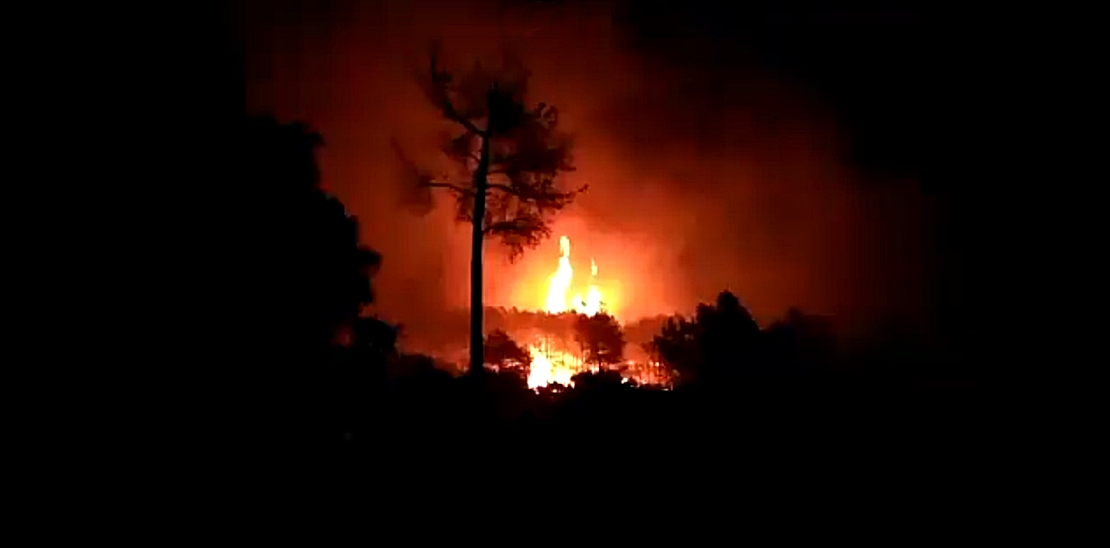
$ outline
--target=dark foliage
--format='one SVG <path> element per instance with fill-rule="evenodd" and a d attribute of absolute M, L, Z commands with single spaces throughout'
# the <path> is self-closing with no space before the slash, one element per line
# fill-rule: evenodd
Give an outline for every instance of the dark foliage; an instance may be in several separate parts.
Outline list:
<path fill-rule="evenodd" d="M 575 337 L 581 347 L 584 361 L 599 368 L 619 364 L 624 361 L 624 350 L 625 342 L 620 325 L 611 315 L 600 313 L 592 316 L 578 315 L 574 325 Z"/>
<path fill-rule="evenodd" d="M 692 319 L 676 316 L 667 321 L 661 334 L 650 343 L 649 350 L 661 361 L 673 368 L 682 382 L 699 382 L 710 384 L 735 380 L 738 375 L 754 373 L 759 368 L 758 353 L 760 330 L 750 313 L 731 292 L 725 291 L 719 295 L 714 305 L 699 304 Z"/>
<path fill-rule="evenodd" d="M 532 359 L 530 353 L 510 338 L 508 334 L 501 330 L 495 330 L 486 337 L 484 356 L 487 365 L 492 365 L 497 371 L 515 374 L 523 379 L 527 378 L 529 369 Z"/>
<path fill-rule="evenodd" d="M 273 408 L 263 416 L 264 429 L 276 442 L 297 444 L 300 438 L 333 445 L 350 436 L 359 407 L 384 370 L 384 364 L 395 352 L 396 333 L 391 326 L 373 318 L 360 318 L 361 311 L 374 300 L 371 282 L 381 263 L 380 254 L 359 244 L 358 221 L 347 213 L 340 202 L 323 191 L 314 152 L 324 140 L 302 123 L 283 124 L 271 117 L 248 118 L 244 140 L 248 182 L 257 189 L 259 207 L 265 220 L 265 249 L 271 249 L 255 283 L 275 288 L 271 298 L 281 303 L 259 318 L 242 318 L 242 322 L 265 322 L 267 337 L 254 343 L 273 351 L 274 361 L 262 367 L 258 381 Z M 338 348 L 336 344 L 345 333 L 349 339 L 348 348 Z"/>
<path fill-rule="evenodd" d="M 813 375 L 835 373 L 836 355 L 836 344 L 832 329 L 827 319 L 818 316 L 808 315 L 796 309 L 790 309 L 783 319 L 774 323 L 764 330 L 762 337 L 761 360 L 767 374 L 796 375 Z"/>
<path fill-rule="evenodd" d="M 458 378 L 433 357 L 398 352 L 398 327 L 364 313 L 374 297 L 370 284 L 382 258 L 359 244 L 357 222 L 321 189 L 312 152 L 322 141 L 303 126 L 281 124 L 271 119 L 253 119 L 248 125 L 249 176 L 260 190 L 259 207 L 266 211 L 274 251 L 258 269 L 258 282 L 270 285 L 282 306 L 260 318 L 243 317 L 272 327 L 258 345 L 270 348 L 257 383 L 252 435 L 261 434 L 266 455 L 295 456 L 289 470 L 371 493 L 391 485 L 401 492 L 426 492 L 414 483 L 464 477 L 478 482 L 548 480 L 594 470 L 652 485 L 680 481 L 715 485 L 730 473 L 752 478 L 773 471 L 803 474 L 822 467 L 844 472 L 846 447 L 931 451 L 941 440 L 963 445 L 983 431 L 986 404 L 980 405 L 953 367 L 933 368 L 940 360 L 905 329 L 894 329 L 863 349 L 844 350 L 825 319 L 794 310 L 762 330 L 736 296 L 725 291 L 711 304 L 698 304 L 692 316 L 650 319 L 629 328 L 638 344 L 655 332 L 647 348 L 677 380 L 673 387 L 639 386 L 608 366 L 623 362 L 626 335 L 612 316 L 557 315 L 489 308 L 491 331 L 483 340 L 485 363 L 498 365 L 496 373 Z M 530 354 L 506 334 L 518 328 L 578 336 L 586 357 L 600 371 L 575 375 L 573 388 L 553 386 L 530 390 L 525 385 Z M 454 340 L 466 338 L 465 317 L 456 326 L 444 324 L 441 329 Z"/>

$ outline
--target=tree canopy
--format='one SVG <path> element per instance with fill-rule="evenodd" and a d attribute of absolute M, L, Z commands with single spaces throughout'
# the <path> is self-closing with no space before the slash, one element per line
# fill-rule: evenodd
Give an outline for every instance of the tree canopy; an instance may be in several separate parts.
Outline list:
<path fill-rule="evenodd" d="M 624 350 L 625 342 L 620 325 L 611 315 L 600 313 L 592 316 L 584 315 L 578 315 L 574 326 L 576 339 L 582 347 L 584 361 L 598 367 L 614 365 L 622 362 L 624 358 Z"/>
<path fill-rule="evenodd" d="M 457 128 L 444 134 L 441 150 L 454 164 L 453 172 L 437 174 L 418 168 L 412 169 L 411 189 L 443 188 L 455 197 L 457 219 L 461 222 L 475 223 L 476 199 L 481 188 L 485 203 L 481 226 L 482 236 L 498 238 L 509 250 L 511 259 L 519 258 L 525 249 L 535 247 L 551 234 L 549 223 L 553 214 L 570 204 L 578 194 L 586 190 L 585 186 L 569 190 L 561 188 L 561 175 L 574 170 L 570 136 L 558 129 L 559 116 L 556 107 L 543 103 L 529 105 L 526 99 L 530 76 L 519 57 L 510 51 L 503 52 L 501 63 L 493 66 L 476 61 L 468 70 L 453 72 L 442 67 L 440 46 L 436 44 L 431 48 L 429 72 L 420 77 L 421 89 L 445 119 L 454 123 Z M 404 155 L 406 166 L 415 167 Z"/>

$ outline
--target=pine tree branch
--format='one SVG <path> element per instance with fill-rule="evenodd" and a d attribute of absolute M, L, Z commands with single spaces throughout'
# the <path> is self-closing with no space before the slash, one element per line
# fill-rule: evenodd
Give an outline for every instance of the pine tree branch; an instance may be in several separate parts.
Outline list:
<path fill-rule="evenodd" d="M 514 219 L 512 220 L 495 222 L 491 223 L 483 228 L 483 233 L 487 235 L 500 232 L 508 232 L 519 229 L 527 225 L 526 221 L 519 219 Z"/>
<path fill-rule="evenodd" d="M 471 121 L 459 113 L 451 101 L 448 94 L 448 84 L 447 73 L 439 71 L 437 62 L 438 54 L 433 50 L 430 56 L 430 66 L 433 85 L 440 87 L 443 93 L 442 97 L 443 101 L 441 107 L 445 116 L 449 119 L 463 126 L 466 130 L 474 133 L 478 135 L 482 138 L 487 138 L 487 133 L 481 130 Z"/>
<path fill-rule="evenodd" d="M 458 113 L 449 99 L 445 99 L 443 107 L 445 115 L 451 120 L 460 124 L 468 131 L 478 135 L 483 139 L 487 138 L 486 132 L 481 130 L 472 122 Z"/>
<path fill-rule="evenodd" d="M 498 183 L 487 183 L 487 188 L 491 190 L 498 190 L 517 197 L 522 200 L 534 202 L 538 202 L 556 204 L 562 204 L 572 199 L 577 195 L 587 190 L 588 186 L 585 185 L 578 189 L 567 192 L 560 192 L 548 189 L 544 190 L 538 190 L 527 187 L 522 188 Z"/>

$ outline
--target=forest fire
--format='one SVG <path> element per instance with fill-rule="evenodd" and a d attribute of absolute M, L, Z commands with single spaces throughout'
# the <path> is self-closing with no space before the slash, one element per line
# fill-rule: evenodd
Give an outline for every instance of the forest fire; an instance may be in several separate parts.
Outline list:
<path fill-rule="evenodd" d="M 564 235 L 560 239 L 560 255 L 557 271 L 550 277 L 546 303 L 546 312 L 556 314 L 572 310 L 577 313 L 592 316 L 601 311 L 602 304 L 600 292 L 595 282 L 598 270 L 595 260 L 591 259 L 591 280 L 586 299 L 582 299 L 581 294 L 575 294 L 568 304 L 567 295 L 573 280 L 573 269 L 570 262 L 570 239 Z"/>
<path fill-rule="evenodd" d="M 559 241 L 560 255 L 556 271 L 550 276 L 546 302 L 546 312 L 550 314 L 561 314 L 571 312 L 589 317 L 593 317 L 600 313 L 607 313 L 600 289 L 596 283 L 598 268 L 596 261 L 591 259 L 590 279 L 584 299 L 581 293 L 576 293 L 568 300 L 574 278 L 574 271 L 570 261 L 571 242 L 567 236 L 562 236 Z M 534 389 L 554 383 L 567 386 L 573 386 L 571 379 L 577 373 L 588 371 L 596 371 L 600 369 L 599 365 L 585 363 L 584 359 L 565 348 L 561 348 L 548 337 L 541 337 L 526 347 L 532 359 L 527 381 L 529 387 Z"/>
<path fill-rule="evenodd" d="M 553 383 L 568 386 L 573 386 L 571 379 L 582 367 L 581 361 L 571 354 L 553 349 L 549 345 L 542 343 L 538 345 L 529 345 L 528 350 L 531 356 L 532 360 L 527 381 L 529 388 L 535 389 Z"/>
<path fill-rule="evenodd" d="M 577 313 L 592 316 L 601 311 L 601 296 L 596 284 L 592 283 L 597 275 L 596 261 L 591 260 L 591 282 L 587 295 L 587 300 L 583 300 L 580 294 L 575 294 L 568 304 L 567 295 L 573 281 L 573 268 L 570 262 L 570 239 L 565 235 L 560 237 L 559 244 L 560 254 L 557 270 L 550 276 L 546 304 L 546 312 L 553 314 L 565 313 L 572 310 Z M 583 370 L 582 360 L 570 353 L 553 347 L 549 340 L 527 346 L 532 358 L 528 379 L 528 386 L 534 389 L 551 383 L 555 383 L 569 386 L 573 384 L 570 379 L 575 374 Z"/>

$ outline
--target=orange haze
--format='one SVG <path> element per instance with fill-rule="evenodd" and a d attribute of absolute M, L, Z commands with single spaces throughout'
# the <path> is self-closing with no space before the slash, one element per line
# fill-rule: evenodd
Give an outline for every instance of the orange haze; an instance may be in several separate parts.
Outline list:
<path fill-rule="evenodd" d="M 454 223 L 446 195 L 426 217 L 398 208 L 399 169 L 388 142 L 394 137 L 422 163 L 439 162 L 433 144 L 444 127 L 418 93 L 412 74 L 424 67 L 427 40 L 443 36 L 450 61 L 462 63 L 495 50 L 499 37 L 516 43 L 534 73 L 532 99 L 558 105 L 562 123 L 576 135 L 578 171 L 571 176 L 572 184 L 589 183 L 592 190 L 555 220 L 553 237 L 513 266 L 492 241 L 487 247 L 486 303 L 542 309 L 550 276 L 558 259 L 558 235 L 567 235 L 573 243 L 572 265 L 577 273 L 589 273 L 591 257 L 598 261 L 600 289 L 625 321 L 641 316 L 683 311 L 727 288 L 741 295 L 761 320 L 780 314 L 789 306 L 866 320 L 894 312 L 920 316 L 926 301 L 921 252 L 926 208 L 914 181 L 872 181 L 843 162 L 846 145 L 835 115 L 819 97 L 751 65 L 728 73 L 715 72 L 696 62 L 675 63 L 656 54 L 637 53 L 602 3 L 569 4 L 531 22 L 519 13 L 505 15 L 499 31 L 493 13 L 497 2 L 421 1 L 329 4 L 331 13 L 265 19 L 268 2 L 250 6 L 249 98 L 252 109 L 312 123 L 327 142 L 320 155 L 325 184 L 361 219 L 364 241 L 384 253 L 384 263 L 377 284 L 379 310 L 385 317 L 405 322 L 468 305 L 468 228 Z"/>

